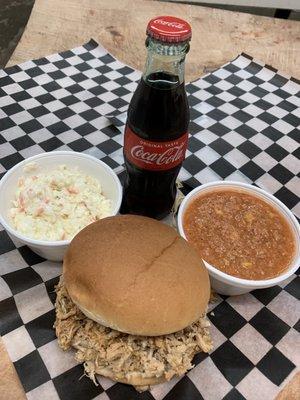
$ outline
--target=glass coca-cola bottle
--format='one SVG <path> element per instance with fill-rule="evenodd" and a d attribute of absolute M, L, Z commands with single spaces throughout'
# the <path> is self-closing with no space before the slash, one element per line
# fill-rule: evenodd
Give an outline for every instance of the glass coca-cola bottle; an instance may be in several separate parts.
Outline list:
<path fill-rule="evenodd" d="M 133 96 L 129 107 L 124 139 L 124 153 L 126 172 L 121 212 L 142 215 L 160 219 L 166 216 L 171 210 L 175 200 L 176 192 L 176 179 L 185 156 L 188 138 L 189 109 L 184 82 L 184 70 L 185 56 L 189 49 L 189 42 L 191 38 L 191 28 L 189 24 L 181 19 L 169 16 L 163 16 L 152 19 L 147 26 L 147 36 L 146 45 L 148 52 L 144 73 Z"/>

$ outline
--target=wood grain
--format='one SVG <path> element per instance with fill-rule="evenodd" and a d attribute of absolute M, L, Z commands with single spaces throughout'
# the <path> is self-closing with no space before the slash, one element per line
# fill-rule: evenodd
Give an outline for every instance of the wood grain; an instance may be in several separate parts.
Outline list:
<path fill-rule="evenodd" d="M 300 398 L 300 372 L 298 372 L 278 395 L 275 400 L 299 400 Z M 297 351 L 296 348 L 295 351 Z"/>
<path fill-rule="evenodd" d="M 18 378 L 16 371 L 11 362 L 8 355 L 1 337 L 0 338 L 0 361 L 1 359 L 0 366 L 0 399 L 11 400 L 24 400 L 26 397 L 22 386 Z"/>
<path fill-rule="evenodd" d="M 9 65 L 75 47 L 87 41 L 92 37 L 98 41 L 119 59 L 136 68 L 142 69 L 145 57 L 145 49 L 144 44 L 146 23 L 151 17 L 161 14 L 170 14 L 177 15 L 188 20 L 192 24 L 193 34 L 191 49 L 187 61 L 187 80 L 195 79 L 204 73 L 214 69 L 237 56 L 240 52 L 245 52 L 295 77 L 300 77 L 300 24 L 296 21 L 283 20 L 190 5 L 140 0 L 87 0 L 83 1 L 79 0 L 36 0 L 29 22 L 21 40 L 10 60 Z"/>
<path fill-rule="evenodd" d="M 119 59 L 135 68 L 142 69 L 146 53 L 144 45 L 146 23 L 152 17 L 164 14 L 176 15 L 188 20 L 192 24 L 193 36 L 187 62 L 187 80 L 193 80 L 229 61 L 242 52 L 247 53 L 295 77 L 300 77 L 300 22 L 275 19 L 221 10 L 181 4 L 160 3 L 148 0 L 84 0 L 36 0 L 30 19 L 23 35 L 8 64 L 12 65 L 75 47 L 93 38 L 101 43 L 109 51 Z M 0 398 L 7 400 L 25 400 L 25 395 L 0 337 Z M 299 394 L 299 381 L 293 380 L 289 386 L 289 392 L 283 391 L 276 400 L 291 400 L 290 394 L 294 390 Z"/>

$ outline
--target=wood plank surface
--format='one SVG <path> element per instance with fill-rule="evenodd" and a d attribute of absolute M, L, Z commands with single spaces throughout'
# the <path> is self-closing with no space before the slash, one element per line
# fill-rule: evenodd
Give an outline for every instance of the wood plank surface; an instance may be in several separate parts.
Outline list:
<path fill-rule="evenodd" d="M 9 65 L 75 47 L 87 41 L 92 37 L 98 41 L 119 59 L 136 68 L 142 69 L 146 53 L 144 45 L 146 24 L 150 18 L 161 14 L 173 14 L 186 19 L 192 24 L 193 34 L 191 49 L 187 61 L 187 80 L 194 80 L 204 73 L 214 69 L 237 56 L 240 52 L 245 52 L 295 77 L 300 77 L 300 25 L 298 21 L 290 21 L 191 5 L 139 0 L 63 0 L 36 0 L 29 22 L 21 40 L 10 60 Z"/>
<path fill-rule="evenodd" d="M 13 65 L 18 63 L 75 47 L 93 38 L 101 43 L 109 51 L 119 59 L 135 68 L 142 69 L 146 53 L 144 45 L 146 23 L 152 17 L 165 14 L 176 15 L 188 20 L 192 24 L 193 34 L 190 52 L 187 59 L 187 80 L 193 80 L 232 59 L 243 51 L 295 77 L 300 77 L 300 22 L 274 19 L 259 16 L 183 4 L 160 3 L 148 0 L 36 0 L 29 22 L 19 43 L 8 64 Z M 25 395 L 0 338 L 0 398 L 7 400 L 25 400 Z M 288 394 L 299 389 L 299 378 L 289 384 L 287 396 L 283 390 L 278 400 L 295 399 Z"/>
<path fill-rule="evenodd" d="M 275 400 L 299 400 L 300 398 L 300 372 L 299 372 L 294 375 L 294 376 L 290 381 L 278 395 Z M 297 351 L 296 348 L 295 351 Z"/>
<path fill-rule="evenodd" d="M 0 361 L 1 359 L 0 366 L 0 400 L 24 400 L 26 397 L 22 386 L 20 382 L 15 369 L 9 358 L 2 339 L 0 338 Z"/>

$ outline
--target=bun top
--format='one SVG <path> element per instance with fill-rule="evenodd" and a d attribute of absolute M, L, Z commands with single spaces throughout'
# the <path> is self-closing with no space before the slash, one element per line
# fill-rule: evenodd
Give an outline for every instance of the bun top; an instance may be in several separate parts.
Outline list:
<path fill-rule="evenodd" d="M 206 310 L 210 294 L 210 285 L 207 270 L 194 249 L 170 227 L 153 219 L 139 216 L 126 215 L 105 218 L 89 225 L 77 234 L 71 243 L 64 258 L 63 271 L 65 285 L 72 300 L 87 316 L 103 325 L 119 331 L 135 335 L 156 336 L 176 332 L 186 327 L 198 319 Z"/>

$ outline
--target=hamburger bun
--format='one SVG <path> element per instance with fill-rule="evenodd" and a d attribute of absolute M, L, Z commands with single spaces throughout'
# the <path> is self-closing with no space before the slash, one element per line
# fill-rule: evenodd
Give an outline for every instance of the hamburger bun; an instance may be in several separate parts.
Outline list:
<path fill-rule="evenodd" d="M 65 285 L 71 299 L 85 315 L 103 325 L 119 331 L 135 335 L 152 336 L 163 335 L 179 331 L 199 319 L 206 311 L 210 293 L 210 285 L 207 271 L 195 250 L 172 228 L 153 219 L 139 216 L 127 215 L 104 218 L 88 226 L 78 233 L 72 241 L 64 258 L 63 271 Z"/>
<path fill-rule="evenodd" d="M 167 381 L 167 380 L 164 374 L 158 377 L 155 376 L 151 377 L 146 377 L 141 373 L 139 373 L 135 372 L 130 375 L 132 376 L 124 377 L 125 378 L 116 377 L 114 373 L 107 368 L 105 369 L 100 369 L 96 371 L 98 375 L 99 374 L 114 381 L 134 386 L 138 391 L 139 387 L 143 390 L 144 390 L 145 385 L 146 387 L 156 385 Z"/>

